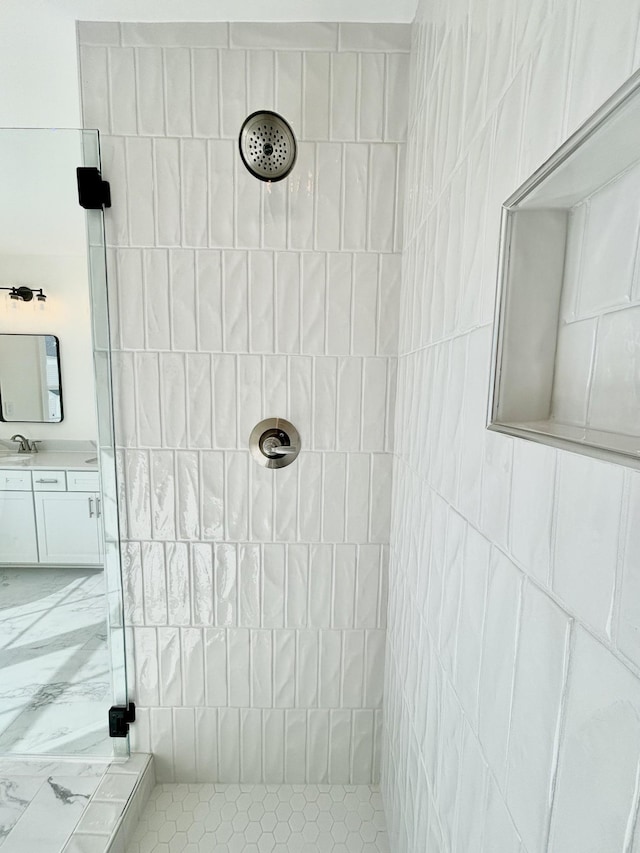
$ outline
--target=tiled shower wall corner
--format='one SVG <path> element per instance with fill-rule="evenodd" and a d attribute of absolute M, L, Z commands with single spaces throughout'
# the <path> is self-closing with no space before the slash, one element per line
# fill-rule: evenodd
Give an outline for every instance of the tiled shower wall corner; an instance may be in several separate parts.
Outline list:
<path fill-rule="evenodd" d="M 500 210 L 501 203 L 638 65 L 638 3 L 628 0 L 604 5 L 588 0 L 421 0 L 414 32 L 408 142 L 405 235 L 400 331 L 397 416 L 404 438 L 396 444 L 390 568 L 383 786 L 392 850 L 437 853 L 617 853 L 640 850 L 637 814 L 640 743 L 640 538 L 640 475 L 627 469 L 485 431 Z"/>
<path fill-rule="evenodd" d="M 102 130 L 103 172 L 112 184 L 113 206 L 107 214 L 118 445 L 121 464 L 126 617 L 132 629 L 135 662 L 132 692 L 138 707 L 133 748 L 154 753 L 158 780 L 368 783 L 377 779 L 379 767 L 401 242 L 400 216 L 410 28 L 404 25 L 264 24 L 88 24 L 79 25 L 84 125 Z M 279 110 L 291 124 L 299 141 L 298 160 L 290 179 L 268 186 L 251 177 L 240 162 L 236 139 L 245 116 L 261 108 Z M 294 465 L 274 473 L 251 462 L 247 448 L 251 428 L 268 415 L 287 417 L 299 429 L 304 449 Z"/>

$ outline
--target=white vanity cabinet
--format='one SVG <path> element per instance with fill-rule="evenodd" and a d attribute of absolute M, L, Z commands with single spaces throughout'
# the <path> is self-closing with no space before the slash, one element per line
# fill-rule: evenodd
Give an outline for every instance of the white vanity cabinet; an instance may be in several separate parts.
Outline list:
<path fill-rule="evenodd" d="M 27 563 L 38 562 L 38 554 L 37 539 L 30 472 L 7 470 L 2 470 L 0 474 L 0 563 Z"/>
<path fill-rule="evenodd" d="M 21 476 L 22 490 L 12 490 L 12 486 L 18 486 L 18 480 L 13 480 L 11 471 L 0 471 L 0 562 L 76 565 L 96 565 L 102 562 L 101 504 L 98 473 L 93 471 L 71 471 L 34 470 L 15 472 Z M 6 532 L 15 530 L 15 536 Z"/>

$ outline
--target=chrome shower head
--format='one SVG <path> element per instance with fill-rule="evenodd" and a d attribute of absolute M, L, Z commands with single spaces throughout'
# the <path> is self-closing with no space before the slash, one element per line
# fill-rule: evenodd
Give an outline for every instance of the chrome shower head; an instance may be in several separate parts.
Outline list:
<path fill-rule="evenodd" d="M 242 160 L 249 172 L 260 180 L 273 182 L 282 180 L 290 173 L 295 163 L 297 152 L 297 146 L 293 130 L 283 117 L 272 111 L 262 110 L 253 113 L 243 122 L 239 137 L 239 147 Z"/>

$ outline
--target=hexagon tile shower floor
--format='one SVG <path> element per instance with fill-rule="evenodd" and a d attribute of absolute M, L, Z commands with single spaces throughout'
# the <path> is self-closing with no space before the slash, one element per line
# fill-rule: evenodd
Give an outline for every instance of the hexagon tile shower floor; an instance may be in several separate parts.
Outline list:
<path fill-rule="evenodd" d="M 164 784 L 156 786 L 145 808 L 127 853 L 388 853 L 389 849 L 381 798 L 377 788 L 368 786 L 315 785 Z"/>

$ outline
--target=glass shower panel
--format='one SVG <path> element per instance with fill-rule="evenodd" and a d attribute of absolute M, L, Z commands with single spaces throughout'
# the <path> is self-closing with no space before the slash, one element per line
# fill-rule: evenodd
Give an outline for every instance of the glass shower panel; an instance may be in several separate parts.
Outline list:
<path fill-rule="evenodd" d="M 35 129 L 0 129 L 0 334 L 57 336 L 62 393 L 64 397 L 63 418 L 54 424 L 0 419 L 0 662 L 0 753 L 108 756 L 128 754 L 128 738 L 110 739 L 107 714 L 112 705 L 127 705 L 125 652 L 111 380 L 109 321 L 103 211 L 80 208 L 76 180 L 77 166 L 100 167 L 99 139 L 96 131 Z M 37 367 L 23 359 L 7 358 L 0 362 L 0 412 L 17 408 L 5 397 L 30 382 Z"/>

